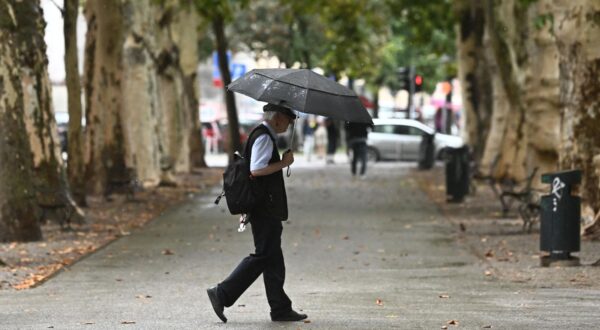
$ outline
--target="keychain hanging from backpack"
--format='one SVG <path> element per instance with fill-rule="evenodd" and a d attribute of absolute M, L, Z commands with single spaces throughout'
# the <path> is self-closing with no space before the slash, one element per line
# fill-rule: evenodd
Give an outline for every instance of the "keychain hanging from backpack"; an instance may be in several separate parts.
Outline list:
<path fill-rule="evenodd" d="M 247 216 L 247 214 L 242 214 L 240 217 L 240 221 L 239 219 L 240 224 L 237 231 L 240 232 L 240 233 L 245 231 L 246 229 L 246 225 L 248 221 Z"/>

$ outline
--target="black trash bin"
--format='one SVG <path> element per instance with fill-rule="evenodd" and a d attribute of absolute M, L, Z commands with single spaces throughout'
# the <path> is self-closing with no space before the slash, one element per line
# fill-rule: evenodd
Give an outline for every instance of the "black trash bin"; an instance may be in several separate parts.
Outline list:
<path fill-rule="evenodd" d="M 448 147 L 444 149 L 445 159 L 446 190 L 447 194 L 447 202 L 454 202 L 458 203 L 464 201 L 464 196 L 468 194 L 469 190 L 469 150 L 467 146 L 465 146 L 458 148 L 452 148 Z"/>
<path fill-rule="evenodd" d="M 573 186 L 581 182 L 581 170 L 570 170 L 561 172 L 543 174 L 541 178 L 542 183 L 550 184 L 550 194 L 542 196 L 540 205 L 541 209 L 540 250 L 549 252 L 549 255 L 541 257 L 541 266 L 548 266 L 557 263 L 564 265 L 579 265 L 579 259 L 570 255 L 570 253 L 580 251 L 580 226 L 581 212 L 580 207 L 581 201 L 579 196 L 572 196 Z"/>
<path fill-rule="evenodd" d="M 424 170 L 431 169 L 434 164 L 434 134 L 430 134 L 424 133 L 420 144 L 418 164 L 418 168 Z"/>

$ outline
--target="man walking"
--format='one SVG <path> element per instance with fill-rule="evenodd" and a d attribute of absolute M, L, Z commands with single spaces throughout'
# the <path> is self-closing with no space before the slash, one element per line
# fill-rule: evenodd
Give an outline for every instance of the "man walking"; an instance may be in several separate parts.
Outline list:
<path fill-rule="evenodd" d="M 255 253 L 245 257 L 229 276 L 216 286 L 207 290 L 210 301 L 217 315 L 223 322 L 228 322 L 223 312 L 225 307 L 230 307 L 261 274 L 263 274 L 267 298 L 271 309 L 270 316 L 273 321 L 299 321 L 305 319 L 307 315 L 298 313 L 293 310 L 291 301 L 284 291 L 285 267 L 281 246 L 282 222 L 288 219 L 287 200 L 282 169 L 292 164 L 294 160 L 292 152 L 287 150 L 281 159 L 275 142 L 276 133 L 284 133 L 296 117 L 293 111 L 287 108 L 271 104 L 267 104 L 263 109 L 265 121 L 254 129 L 250 135 L 246 146 L 250 152 L 250 168 L 251 174 L 266 191 L 266 196 L 248 216 L 254 240 Z"/>
<path fill-rule="evenodd" d="M 352 149 L 351 173 L 355 178 L 357 167 L 358 160 L 361 162 L 360 177 L 364 179 L 366 174 L 367 156 L 367 142 L 368 132 L 367 128 L 372 126 L 369 124 L 349 122 L 346 126 L 347 140 L 348 147 Z"/>

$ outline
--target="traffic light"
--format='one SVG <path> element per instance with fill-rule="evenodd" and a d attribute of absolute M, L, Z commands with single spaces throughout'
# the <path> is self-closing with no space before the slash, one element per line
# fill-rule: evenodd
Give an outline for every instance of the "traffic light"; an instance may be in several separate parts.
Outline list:
<path fill-rule="evenodd" d="M 409 90 L 410 88 L 411 79 L 410 75 L 410 71 L 408 67 L 401 67 L 397 69 L 398 77 L 398 81 L 400 85 L 400 89 Z"/>
<path fill-rule="evenodd" d="M 423 77 L 420 75 L 415 75 L 414 80 L 415 92 L 420 92 L 422 91 L 423 81 Z"/>

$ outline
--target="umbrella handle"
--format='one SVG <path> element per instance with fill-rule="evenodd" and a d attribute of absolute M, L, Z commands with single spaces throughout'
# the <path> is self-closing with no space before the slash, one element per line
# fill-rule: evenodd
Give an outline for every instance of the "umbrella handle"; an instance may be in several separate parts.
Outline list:
<path fill-rule="evenodd" d="M 289 144 L 290 149 L 288 149 L 290 152 L 292 147 L 293 149 L 293 143 L 295 135 L 296 121 L 298 119 L 294 119 L 293 124 L 292 131 L 292 135 L 290 141 L 290 146 Z M 291 176 L 291 169 L 289 165 L 286 172 L 286 176 L 289 177 Z"/>

